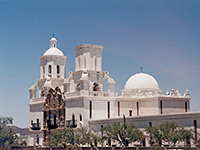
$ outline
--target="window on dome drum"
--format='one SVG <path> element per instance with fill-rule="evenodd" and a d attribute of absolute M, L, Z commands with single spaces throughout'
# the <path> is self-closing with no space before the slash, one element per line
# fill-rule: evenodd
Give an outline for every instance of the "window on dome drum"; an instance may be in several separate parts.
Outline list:
<path fill-rule="evenodd" d="M 161 100 L 160 103 L 160 113 L 163 114 L 163 104 Z"/>
<path fill-rule="evenodd" d="M 108 102 L 108 118 L 110 118 L 110 102 Z"/>
<path fill-rule="evenodd" d="M 49 73 L 53 72 L 52 71 L 52 68 L 50 64 L 48 68 Z"/>
<path fill-rule="evenodd" d="M 57 74 L 60 74 L 60 67 L 61 66 L 57 65 Z"/>
<path fill-rule="evenodd" d="M 132 116 L 132 110 L 129 110 L 129 116 Z"/>
<path fill-rule="evenodd" d="M 139 116 L 139 103 L 137 101 L 137 116 Z"/>
<path fill-rule="evenodd" d="M 89 114 L 89 118 L 92 118 L 92 101 L 90 101 L 89 104 L 89 111 L 90 109 Z"/>
<path fill-rule="evenodd" d="M 120 116 L 120 102 L 118 100 L 118 116 Z"/>
<path fill-rule="evenodd" d="M 187 102 L 185 102 L 185 112 L 189 111 L 187 110 L 188 106 L 187 107 Z"/>

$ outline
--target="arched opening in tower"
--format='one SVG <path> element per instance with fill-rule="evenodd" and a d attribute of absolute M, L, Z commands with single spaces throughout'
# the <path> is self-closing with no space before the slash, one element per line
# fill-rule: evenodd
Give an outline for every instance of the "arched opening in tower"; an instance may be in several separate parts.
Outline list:
<path fill-rule="evenodd" d="M 100 89 L 99 84 L 95 82 L 94 84 L 93 82 L 93 91 L 100 91 Z"/>

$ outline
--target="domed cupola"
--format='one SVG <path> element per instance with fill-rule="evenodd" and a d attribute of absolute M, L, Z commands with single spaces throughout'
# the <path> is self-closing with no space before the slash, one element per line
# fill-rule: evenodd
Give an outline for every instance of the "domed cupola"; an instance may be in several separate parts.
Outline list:
<path fill-rule="evenodd" d="M 122 93 L 123 95 L 132 96 L 151 96 L 161 94 L 161 91 L 159 87 L 158 83 L 154 77 L 148 74 L 144 73 L 139 73 L 135 74 L 128 79 L 125 85 L 125 87 L 123 91 L 122 89 Z"/>
<path fill-rule="evenodd" d="M 50 48 L 45 52 L 43 56 L 52 55 L 60 56 L 64 56 L 64 55 L 61 50 L 60 51 L 57 47 L 57 41 L 55 37 L 53 37 L 50 41 Z"/>

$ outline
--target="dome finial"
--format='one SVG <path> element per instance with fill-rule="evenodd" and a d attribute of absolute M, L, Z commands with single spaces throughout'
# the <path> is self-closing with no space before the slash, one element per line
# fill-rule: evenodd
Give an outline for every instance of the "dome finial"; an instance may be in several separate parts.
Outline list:
<path fill-rule="evenodd" d="M 141 73 L 143 73 L 143 67 L 139 68 L 141 69 Z"/>
<path fill-rule="evenodd" d="M 57 47 L 57 41 L 55 37 L 55 34 L 53 34 L 53 36 L 50 41 L 50 47 L 55 48 Z"/>

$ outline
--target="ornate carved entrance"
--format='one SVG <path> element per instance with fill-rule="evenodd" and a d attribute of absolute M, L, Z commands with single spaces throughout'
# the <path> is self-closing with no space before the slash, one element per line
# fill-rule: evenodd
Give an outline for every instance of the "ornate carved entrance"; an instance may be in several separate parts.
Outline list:
<path fill-rule="evenodd" d="M 44 138 L 44 145 L 46 142 L 46 138 L 47 140 L 48 135 L 50 135 L 51 131 L 58 128 L 64 128 L 65 126 L 65 104 L 63 100 L 63 95 L 59 87 L 54 88 L 56 89 L 50 89 L 45 100 L 45 101 L 43 109 L 43 120 Z"/>

